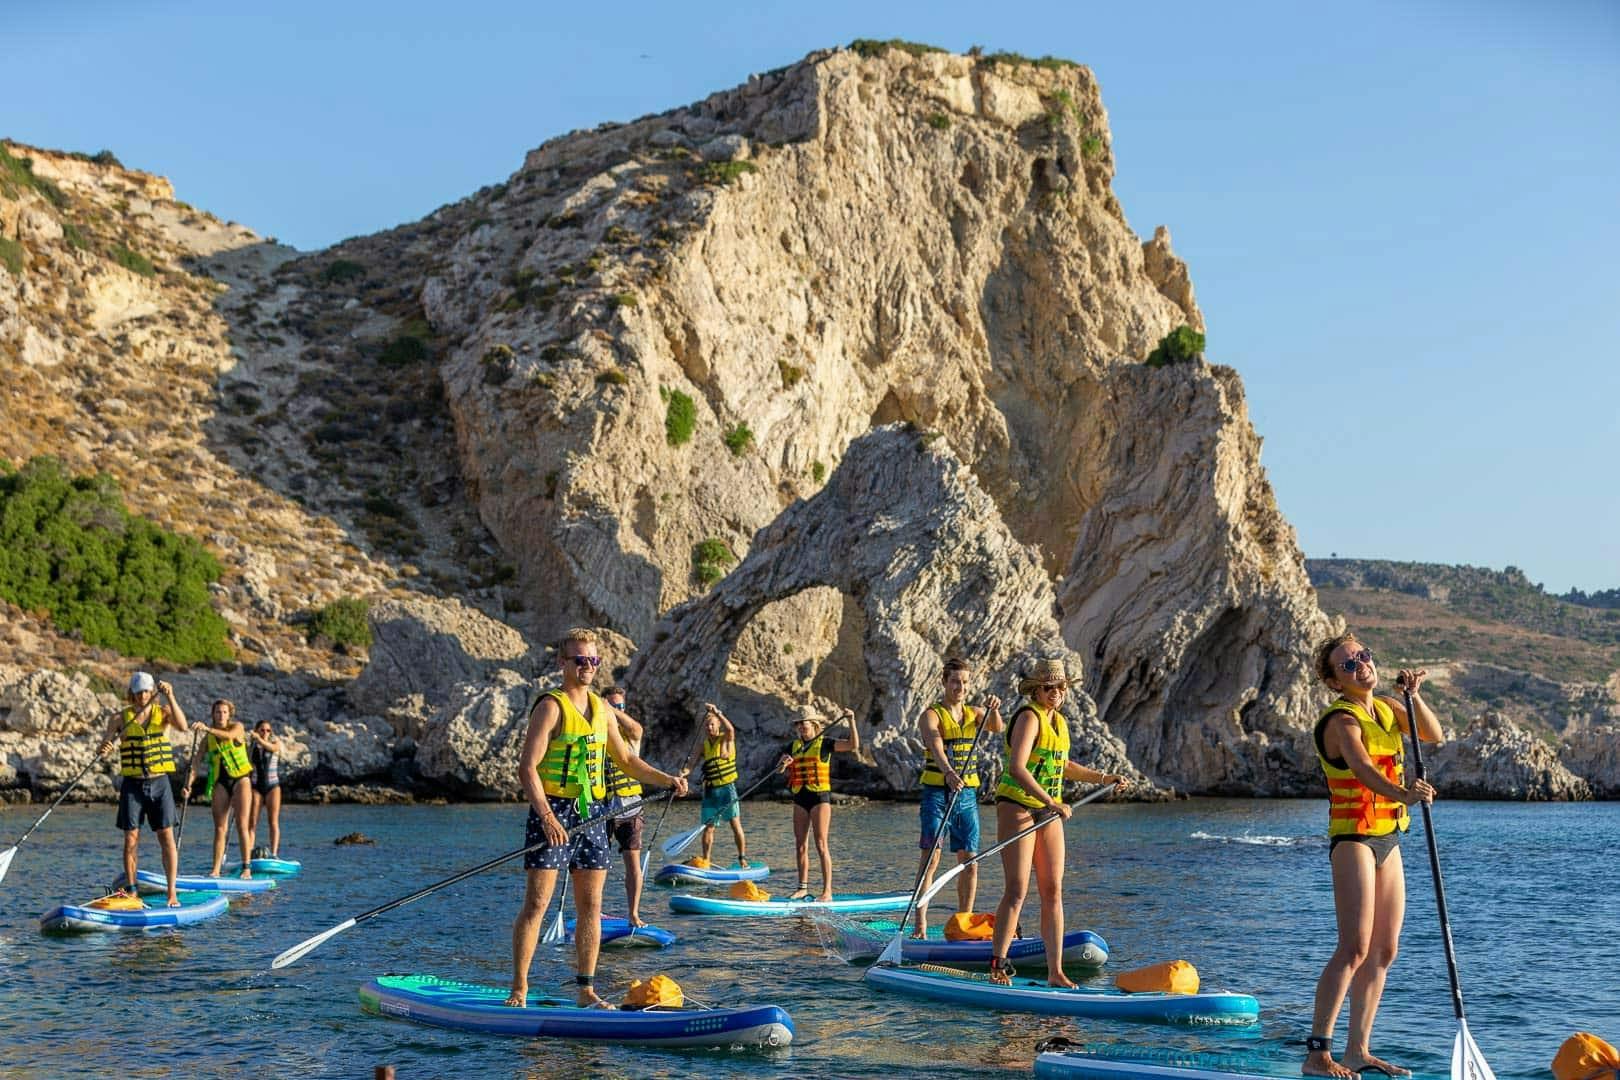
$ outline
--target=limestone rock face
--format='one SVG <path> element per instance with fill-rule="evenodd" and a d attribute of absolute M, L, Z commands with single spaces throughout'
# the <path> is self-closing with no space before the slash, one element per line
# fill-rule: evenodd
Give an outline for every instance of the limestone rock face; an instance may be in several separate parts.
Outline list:
<path fill-rule="evenodd" d="M 1443 797 L 1552 801 L 1583 800 L 1593 798 L 1592 786 L 1561 764 L 1552 746 L 1492 711 L 1473 721 L 1461 736 L 1425 753 L 1425 762 L 1437 790 Z"/>
<path fill-rule="evenodd" d="M 104 730 L 121 703 L 115 694 L 94 692 L 84 675 L 72 676 L 53 671 L 33 671 L 10 682 L 0 675 L 0 731 L 31 735 L 47 734 L 64 735 L 80 735 Z"/>
<path fill-rule="evenodd" d="M 1560 760 L 1567 769 L 1588 783 L 1596 797 L 1607 799 L 1620 798 L 1620 724 L 1604 724 L 1576 730 L 1566 733 L 1559 751 Z"/>
<path fill-rule="evenodd" d="M 1097 427 L 1083 431 L 1096 502 L 1080 522 L 1079 540 L 1059 593 L 1065 637 L 1082 655 L 1093 657 L 1085 686 L 1145 773 L 1192 791 L 1295 795 L 1320 788 L 1308 734 L 1321 696 L 1310 668 L 1311 649 L 1332 630 L 1315 605 L 1292 529 L 1281 516 L 1258 461 L 1259 441 L 1248 421 L 1240 384 L 1226 369 L 1189 365 L 1159 369 L 1115 368 L 1097 389 L 1110 403 Z M 1179 418 L 1175 424 L 1143 422 L 1153 416 Z"/>
<path fill-rule="evenodd" d="M 517 767 L 527 724 L 527 710 L 538 695 L 560 685 L 560 678 L 553 676 L 537 685 L 513 670 L 500 669 L 480 684 L 460 684 L 453 688 L 444 707 L 430 719 L 417 743 L 416 770 L 422 778 L 473 799 L 520 799 L 524 796 L 517 779 Z"/>
<path fill-rule="evenodd" d="M 981 685 L 1000 695 L 1009 717 L 1014 706 L 1017 675 L 1032 657 L 1061 658 L 1076 678 L 1082 661 L 1064 645 L 1056 623 L 1050 584 L 1034 550 L 1015 540 L 990 498 L 942 441 L 896 425 L 875 430 L 851 443 L 840 467 L 814 497 L 794 504 L 756 538 L 749 555 L 710 592 L 673 610 L 633 663 L 627 679 L 632 693 L 651 703 L 648 748 L 669 758 L 688 747 L 705 702 L 715 701 L 739 729 L 739 766 L 747 782 L 771 768 L 790 734 L 790 724 L 803 709 L 828 715 L 847 705 L 857 708 L 872 766 L 867 775 L 853 774 L 853 790 L 911 790 L 922 760 L 917 718 L 936 699 L 943 660 L 958 654 L 976 664 Z M 821 686 L 777 686 L 768 694 L 726 679 L 738 641 L 761 612 L 810 591 L 830 589 L 852 598 L 863 630 L 848 685 L 834 698 Z M 1120 742 L 1100 723 L 1089 697 L 1077 692 L 1068 705 L 1076 759 L 1134 775 Z M 790 609 L 783 613 L 788 646 L 802 641 Z M 987 752 L 986 774 L 998 767 L 999 755 Z"/>
<path fill-rule="evenodd" d="M 527 664 L 530 644 L 516 631 L 453 599 L 422 598 L 388 598 L 372 605 L 369 616 L 374 638 L 366 667 L 348 688 L 349 698 L 358 712 L 385 716 L 398 705 L 414 715 L 419 709 L 412 698 L 418 697 L 430 708 L 443 705 L 451 688 L 459 683 L 479 683 L 497 668 Z"/>

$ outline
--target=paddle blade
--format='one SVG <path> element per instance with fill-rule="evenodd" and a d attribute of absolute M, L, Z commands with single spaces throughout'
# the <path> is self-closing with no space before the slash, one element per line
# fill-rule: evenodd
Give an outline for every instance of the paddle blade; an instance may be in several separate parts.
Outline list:
<path fill-rule="evenodd" d="M 904 933 L 904 926 L 894 935 L 879 955 L 875 963 L 879 965 L 894 966 L 899 965 L 903 958 L 903 950 L 902 937 Z"/>
<path fill-rule="evenodd" d="M 356 925 L 356 919 L 351 918 L 315 936 L 308 939 L 278 955 L 272 962 L 272 969 L 281 969 L 295 962 L 334 936 Z"/>
<path fill-rule="evenodd" d="M 642 852 L 640 872 L 644 881 L 645 880 L 650 864 L 651 851 L 650 847 Z"/>
<path fill-rule="evenodd" d="M 1471 1036 L 1465 1020 L 1459 1019 L 1459 1027 L 1454 1042 L 1451 1066 L 1451 1080 L 1495 1080 L 1495 1074 Z"/>
<path fill-rule="evenodd" d="M 16 845 L 14 845 L 0 852 L 0 882 L 3 882 L 5 876 L 18 849 Z"/>
<path fill-rule="evenodd" d="M 666 857 L 672 857 L 681 853 L 695 841 L 702 832 L 702 825 L 675 835 L 667 839 L 663 844 L 661 850 Z"/>
<path fill-rule="evenodd" d="M 915 906 L 919 908 L 926 908 L 930 900 L 936 895 L 959 874 L 963 872 L 969 864 L 965 863 L 959 863 L 936 878 L 932 885 L 918 897 Z M 897 955 L 900 947 L 898 934 L 894 943 Z"/>
<path fill-rule="evenodd" d="M 550 921 L 542 937 L 542 941 L 547 944 L 562 943 L 565 939 L 565 924 L 561 904 L 554 919 Z"/>

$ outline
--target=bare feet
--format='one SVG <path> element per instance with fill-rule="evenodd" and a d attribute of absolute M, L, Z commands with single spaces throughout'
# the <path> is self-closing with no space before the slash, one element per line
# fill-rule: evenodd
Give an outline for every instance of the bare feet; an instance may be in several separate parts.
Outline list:
<path fill-rule="evenodd" d="M 1356 1076 L 1355 1072 L 1343 1065 L 1334 1061 L 1328 1051 L 1316 1051 L 1309 1054 L 1302 1065 L 1301 1075 L 1347 1078 Z"/>
<path fill-rule="evenodd" d="M 807 883 L 800 883 L 796 890 L 785 899 L 790 900 L 803 900 L 809 898 L 809 892 Z"/>
<path fill-rule="evenodd" d="M 913 930 L 909 936 L 911 940 L 926 940 L 927 938 L 926 930 L 921 928 Z"/>
<path fill-rule="evenodd" d="M 987 976 L 989 980 L 993 985 L 1007 986 L 1011 985 L 1012 973 L 1005 969 L 999 968 L 992 968 Z"/>
<path fill-rule="evenodd" d="M 527 992 L 526 984 L 521 987 L 514 987 L 503 1003 L 505 1006 L 517 1008 L 526 1006 Z"/>
<path fill-rule="evenodd" d="M 1074 988 L 1078 985 L 1061 971 L 1053 973 L 1049 973 L 1048 985 L 1052 987 L 1063 988 Z"/>
<path fill-rule="evenodd" d="M 640 918 L 638 913 L 631 913 L 627 919 L 628 923 L 635 928 L 645 928 L 648 924 Z"/>
<path fill-rule="evenodd" d="M 1377 1073 L 1390 1076 L 1411 1076 L 1411 1071 L 1383 1060 L 1369 1053 L 1355 1058 L 1347 1051 L 1343 1062 L 1343 1066 L 1355 1072 Z"/>
<path fill-rule="evenodd" d="M 833 894 L 830 891 L 822 893 L 816 897 L 817 902 L 823 902 L 821 903 L 831 902 L 834 898 Z"/>
<path fill-rule="evenodd" d="M 739 854 L 737 864 L 738 867 L 742 869 L 747 869 L 751 867 L 751 864 L 745 854 Z"/>
<path fill-rule="evenodd" d="M 592 987 L 581 987 L 577 999 L 577 1005 L 581 1008 L 604 1010 L 615 1010 L 617 1006 L 601 998 Z"/>
<path fill-rule="evenodd" d="M 172 908 L 177 908 L 181 906 L 181 904 L 176 894 L 171 892 L 168 896 L 167 901 L 167 907 Z"/>
<path fill-rule="evenodd" d="M 239 875 L 240 879 L 247 880 L 251 880 L 252 876 L 250 866 L 244 865 Z"/>

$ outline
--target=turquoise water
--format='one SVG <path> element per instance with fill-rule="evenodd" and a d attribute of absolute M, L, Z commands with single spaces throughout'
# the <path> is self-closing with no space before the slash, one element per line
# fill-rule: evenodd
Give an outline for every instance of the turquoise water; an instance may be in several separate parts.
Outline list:
<path fill-rule="evenodd" d="M 606 952 L 598 974 L 609 985 L 664 970 L 705 1003 L 779 1002 L 795 1017 L 797 1042 L 777 1054 L 636 1050 L 463 1035 L 360 1014 L 355 988 L 373 973 L 416 971 L 497 983 L 507 979 L 510 922 L 522 890 L 520 870 L 495 870 L 348 930 L 281 973 L 267 968 L 274 954 L 338 922 L 522 843 L 521 807 L 287 807 L 283 855 L 304 860 L 305 872 L 273 892 L 237 900 L 229 915 L 186 931 L 48 939 L 38 933 L 36 916 L 63 900 L 83 901 L 115 873 L 119 839 L 110 807 L 60 809 L 22 849 L 0 889 L 7 911 L 0 919 L 0 1076 L 229 1076 L 260 1068 L 277 1075 L 368 1077 L 376 1064 L 397 1065 L 400 1076 L 777 1076 L 1028 1076 L 1035 1041 L 1052 1033 L 1089 1041 L 1255 1050 L 1307 1034 L 1314 981 L 1333 944 L 1333 921 L 1320 802 L 1199 800 L 1159 806 L 1085 806 L 1069 825 L 1068 924 L 1098 931 L 1110 944 L 1115 969 L 1180 957 L 1195 963 L 1206 987 L 1250 991 L 1262 1001 L 1263 1021 L 1256 1029 L 1189 1029 L 970 1011 L 869 991 L 855 969 L 826 954 L 811 924 L 800 920 L 717 920 L 668 914 L 665 889 L 648 886 L 645 914 L 683 939 L 667 951 Z M 1578 1028 L 1620 1039 L 1620 804 L 1439 803 L 1435 811 L 1470 1028 L 1501 1078 L 1543 1076 L 1559 1042 Z M 1421 1071 L 1445 1072 L 1454 1028 L 1420 819 L 1404 846 L 1409 900 L 1405 935 L 1375 1031 L 1375 1050 Z M 905 889 L 915 869 L 916 805 L 882 804 L 834 810 L 839 892 Z M 752 802 L 744 809 L 753 851 L 778 870 L 763 886 L 781 896 L 792 889 L 790 806 Z M 540 950 L 533 986 L 569 990 L 571 952 Z M 10 843 L 39 813 L 37 806 L 0 809 L 0 842 Z M 188 836 L 182 870 L 201 873 L 207 818 Z M 672 810 L 664 834 L 695 825 L 696 802 Z M 334 847 L 331 839 L 357 829 L 378 840 L 374 847 Z M 981 908 L 999 896 L 999 866 L 981 878 Z M 622 910 L 622 884 L 609 878 L 609 910 Z M 144 837 L 141 865 L 157 866 L 155 845 Z"/>

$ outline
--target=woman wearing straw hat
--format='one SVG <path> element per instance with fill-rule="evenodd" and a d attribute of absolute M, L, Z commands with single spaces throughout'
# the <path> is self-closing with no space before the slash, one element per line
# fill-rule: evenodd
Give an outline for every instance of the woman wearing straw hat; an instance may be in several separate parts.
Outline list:
<path fill-rule="evenodd" d="M 834 752 L 860 752 L 860 738 L 854 712 L 845 708 L 836 722 L 814 715 L 803 716 L 793 725 L 797 736 L 778 762 L 778 769 L 787 773 L 789 790 L 792 794 L 798 887 L 787 899 L 804 899 L 809 897 L 809 867 L 808 844 L 813 832 L 822 871 L 822 891 L 815 899 L 825 902 L 833 899 L 833 869 L 829 840 L 831 816 L 830 759 Z M 849 738 L 829 740 L 825 733 L 835 722 L 847 723 Z"/>
<path fill-rule="evenodd" d="M 1047 811 L 1068 819 L 1072 810 L 1061 802 L 1065 779 L 1096 783 L 1125 783 L 1125 777 L 1101 772 L 1068 760 L 1070 740 L 1067 722 L 1060 709 L 1068 687 L 1068 677 L 1060 660 L 1041 660 L 1017 687 L 1024 700 L 1016 709 L 1007 731 L 1007 762 L 996 788 L 998 836 L 1003 839 L 1033 824 L 1035 813 Z M 1033 866 L 1041 908 L 1041 932 L 1046 948 L 1049 985 L 1074 987 L 1062 970 L 1064 916 L 1061 899 L 1065 849 L 1061 826 L 1040 829 L 1002 850 L 1005 890 L 996 913 L 990 981 L 1007 985 L 1014 972 L 1005 959 L 1027 892 L 1030 873 Z"/>

